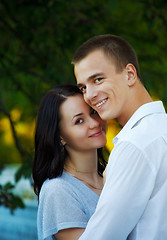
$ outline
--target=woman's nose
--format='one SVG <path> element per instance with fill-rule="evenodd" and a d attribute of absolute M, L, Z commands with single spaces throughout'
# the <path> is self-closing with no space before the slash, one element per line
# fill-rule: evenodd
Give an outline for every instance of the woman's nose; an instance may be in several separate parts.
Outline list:
<path fill-rule="evenodd" d="M 96 128 L 100 126 L 99 120 L 98 122 L 96 119 L 95 119 L 91 117 L 90 118 L 89 123 L 89 127 L 92 128 Z"/>

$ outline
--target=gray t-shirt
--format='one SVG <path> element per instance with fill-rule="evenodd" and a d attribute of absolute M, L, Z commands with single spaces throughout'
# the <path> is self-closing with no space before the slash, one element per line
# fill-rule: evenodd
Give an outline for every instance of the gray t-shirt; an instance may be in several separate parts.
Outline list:
<path fill-rule="evenodd" d="M 96 207 L 99 196 L 90 189 L 80 181 L 69 174 L 65 172 L 63 172 L 62 176 L 50 180 L 48 179 L 45 181 L 41 189 L 39 197 L 39 201 L 37 221 L 38 235 L 39 240 L 50 240 L 57 239 L 51 235 L 58 233 L 59 230 L 70 228 L 85 228 L 88 221 L 94 212 Z"/>

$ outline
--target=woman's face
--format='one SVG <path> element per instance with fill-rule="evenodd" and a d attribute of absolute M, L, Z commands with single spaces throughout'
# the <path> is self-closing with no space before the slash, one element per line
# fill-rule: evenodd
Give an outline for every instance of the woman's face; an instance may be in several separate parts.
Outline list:
<path fill-rule="evenodd" d="M 60 125 L 59 123 L 61 137 L 63 140 L 62 142 L 68 152 L 70 149 L 78 151 L 86 151 L 103 147 L 106 143 L 106 138 L 105 134 L 106 130 L 106 121 L 102 120 L 97 113 L 86 104 L 82 95 L 79 94 L 74 96 L 69 97 L 61 104 L 60 109 Z"/>

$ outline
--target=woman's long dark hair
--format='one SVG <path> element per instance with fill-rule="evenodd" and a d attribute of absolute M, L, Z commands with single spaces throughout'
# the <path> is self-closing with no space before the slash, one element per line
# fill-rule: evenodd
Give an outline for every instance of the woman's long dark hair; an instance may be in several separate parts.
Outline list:
<path fill-rule="evenodd" d="M 39 109 L 38 114 L 36 125 L 35 138 L 35 153 L 33 169 L 34 190 L 38 197 L 43 183 L 48 177 L 50 179 L 55 178 L 61 175 L 63 171 L 66 157 L 67 153 L 65 149 L 61 143 L 59 125 L 59 110 L 62 103 L 70 96 L 74 96 L 78 94 L 82 94 L 78 87 L 74 85 L 60 85 L 48 91 L 42 99 Z M 101 175 L 106 165 L 106 162 L 104 158 L 102 153 L 102 149 L 98 149 L 98 170 Z"/>

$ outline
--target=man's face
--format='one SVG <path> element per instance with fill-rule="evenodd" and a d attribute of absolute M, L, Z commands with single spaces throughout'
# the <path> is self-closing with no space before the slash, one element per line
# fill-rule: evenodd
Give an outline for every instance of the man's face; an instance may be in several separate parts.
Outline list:
<path fill-rule="evenodd" d="M 116 69 L 114 61 L 105 55 L 102 50 L 95 50 L 79 62 L 75 64 L 74 69 L 75 74 L 77 81 L 78 87 L 82 90 L 84 97 L 85 101 L 93 108 L 98 112 L 102 119 L 107 120 L 116 118 L 121 121 L 124 121 L 124 118 L 126 118 L 128 107 L 127 101 L 130 90 L 128 84 L 128 71 L 126 68 L 119 72 Z"/>

